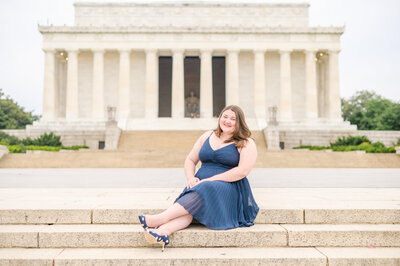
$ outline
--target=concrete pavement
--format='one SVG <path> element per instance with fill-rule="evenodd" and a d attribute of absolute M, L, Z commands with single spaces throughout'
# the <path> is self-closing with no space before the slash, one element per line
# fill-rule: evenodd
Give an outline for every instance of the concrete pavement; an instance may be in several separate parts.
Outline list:
<path fill-rule="evenodd" d="M 84 168 L 68 169 L 58 168 L 38 169 L 0 169 L 0 188 L 96 188 L 180 188 L 185 186 L 186 184 L 183 168 Z M 305 187 L 316 188 L 321 187 L 342 188 L 400 188 L 400 169 L 392 168 L 384 169 L 378 168 L 265 168 L 255 168 L 248 177 L 252 187 L 261 188 L 300 188 Z"/>

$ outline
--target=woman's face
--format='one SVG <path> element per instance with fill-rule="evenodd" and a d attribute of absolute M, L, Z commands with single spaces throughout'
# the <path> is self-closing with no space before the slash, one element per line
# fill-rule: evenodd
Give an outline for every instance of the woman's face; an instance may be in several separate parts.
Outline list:
<path fill-rule="evenodd" d="M 236 113 L 229 109 L 225 111 L 224 111 L 220 119 L 219 125 L 224 133 L 233 134 L 235 130 L 236 126 Z"/>

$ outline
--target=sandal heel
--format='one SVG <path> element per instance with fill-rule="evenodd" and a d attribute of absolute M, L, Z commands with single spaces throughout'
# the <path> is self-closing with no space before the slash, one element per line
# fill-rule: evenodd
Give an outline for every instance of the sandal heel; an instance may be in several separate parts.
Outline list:
<path fill-rule="evenodd" d="M 165 236 L 158 235 L 158 234 L 148 230 L 149 229 L 145 229 L 145 238 L 148 243 L 153 244 L 160 244 L 162 247 L 162 252 L 164 252 L 166 246 L 170 243 L 170 239 L 168 235 L 163 235 Z"/>

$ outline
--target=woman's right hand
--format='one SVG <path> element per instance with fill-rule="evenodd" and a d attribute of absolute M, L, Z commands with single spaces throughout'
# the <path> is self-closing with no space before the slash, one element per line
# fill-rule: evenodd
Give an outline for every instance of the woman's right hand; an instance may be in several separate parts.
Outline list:
<path fill-rule="evenodd" d="M 195 177 L 193 177 L 187 180 L 187 187 L 185 188 L 191 188 L 195 186 L 195 184 L 199 182 L 200 181 L 199 178 Z"/>

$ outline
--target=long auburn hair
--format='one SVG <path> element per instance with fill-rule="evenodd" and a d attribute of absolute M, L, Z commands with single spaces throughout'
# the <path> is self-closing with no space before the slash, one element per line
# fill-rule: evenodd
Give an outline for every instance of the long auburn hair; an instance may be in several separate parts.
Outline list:
<path fill-rule="evenodd" d="M 222 116 L 222 115 L 226 110 L 230 110 L 234 112 L 236 116 L 236 122 L 235 129 L 233 133 L 232 137 L 224 141 L 224 143 L 234 142 L 236 147 L 238 148 L 242 148 L 247 143 L 247 139 L 251 137 L 251 132 L 248 127 L 245 121 L 245 117 L 243 112 L 241 108 L 239 106 L 233 105 L 229 105 L 224 108 L 220 113 L 218 120 L 218 124 L 216 129 L 214 129 L 214 133 L 215 133 L 217 137 L 220 137 L 223 131 L 222 130 L 220 126 L 220 120 Z"/>

